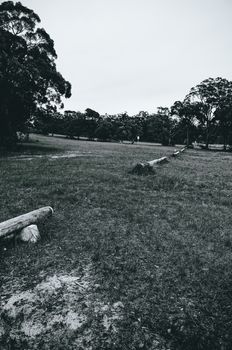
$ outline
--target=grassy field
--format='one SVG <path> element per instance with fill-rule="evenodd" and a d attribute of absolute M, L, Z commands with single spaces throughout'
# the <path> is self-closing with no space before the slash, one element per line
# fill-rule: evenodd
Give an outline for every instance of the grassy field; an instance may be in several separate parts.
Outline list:
<path fill-rule="evenodd" d="M 51 137 L 33 136 L 33 142 L 7 157 L 0 158 L 0 196 L 1 200 L 0 221 L 49 205 L 54 208 L 54 216 L 39 226 L 43 238 L 35 245 L 0 241 L 0 268 L 1 304 L 0 337 L 0 349 L 132 349 L 167 350 L 181 349 L 224 350 L 232 348 L 232 210 L 232 182 L 231 178 L 232 154 L 228 153 L 188 150 L 179 157 L 155 169 L 155 174 L 147 176 L 132 175 L 128 173 L 137 162 L 148 160 L 171 154 L 174 148 L 149 145 L 136 145 L 78 141 Z"/>

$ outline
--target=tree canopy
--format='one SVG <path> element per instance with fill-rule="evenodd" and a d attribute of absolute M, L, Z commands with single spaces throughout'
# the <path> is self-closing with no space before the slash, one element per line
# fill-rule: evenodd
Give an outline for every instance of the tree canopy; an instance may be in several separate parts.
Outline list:
<path fill-rule="evenodd" d="M 192 88 L 187 96 L 186 95 L 185 101 L 192 106 L 197 107 L 195 115 L 205 131 L 205 137 L 206 149 L 209 145 L 212 127 L 217 121 L 220 123 L 231 123 L 230 118 L 231 118 L 232 102 L 232 82 L 220 77 L 215 78 L 209 78 L 203 81 L 199 84 Z"/>
<path fill-rule="evenodd" d="M 35 114 L 41 109 L 51 108 L 55 111 L 57 106 L 62 107 L 62 96 L 67 98 L 71 96 L 71 84 L 63 78 L 56 68 L 55 60 L 57 56 L 54 46 L 54 42 L 43 28 L 38 27 L 40 20 L 39 16 L 31 10 L 24 6 L 19 2 L 6 1 L 0 4 L 0 92 L 0 145 L 7 145 L 15 140 L 17 131 L 23 131 L 26 125 Z"/>

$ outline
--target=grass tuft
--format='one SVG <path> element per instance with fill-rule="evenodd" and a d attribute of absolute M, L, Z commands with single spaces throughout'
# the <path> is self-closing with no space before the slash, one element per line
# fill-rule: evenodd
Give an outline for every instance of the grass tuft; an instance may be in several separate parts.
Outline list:
<path fill-rule="evenodd" d="M 155 173 L 154 167 L 150 166 L 152 165 L 139 163 L 130 171 L 129 172 L 130 174 L 143 175 L 143 176 L 150 175 L 154 175 Z"/>

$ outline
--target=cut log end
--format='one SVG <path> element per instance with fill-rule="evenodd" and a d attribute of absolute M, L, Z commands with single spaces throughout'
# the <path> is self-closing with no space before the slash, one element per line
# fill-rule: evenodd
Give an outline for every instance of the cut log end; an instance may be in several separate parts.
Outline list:
<path fill-rule="evenodd" d="M 50 215 L 53 215 L 54 211 L 55 210 L 51 207 L 49 206 L 46 208 L 50 209 Z"/>

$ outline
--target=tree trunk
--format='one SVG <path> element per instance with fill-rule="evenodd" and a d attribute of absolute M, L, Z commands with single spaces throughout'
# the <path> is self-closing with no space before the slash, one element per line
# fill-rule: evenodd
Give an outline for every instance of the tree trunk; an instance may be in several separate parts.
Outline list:
<path fill-rule="evenodd" d="M 209 119 L 210 117 L 208 114 L 206 124 L 206 143 L 205 147 L 208 151 L 209 146 L 209 142 L 210 130 L 210 123 Z"/>
<path fill-rule="evenodd" d="M 206 136 L 205 145 L 205 149 L 208 149 L 209 145 L 209 126 L 207 121 L 206 132 Z"/>
<path fill-rule="evenodd" d="M 225 125 L 223 125 L 223 150 L 226 151 L 227 141 L 227 130 Z"/>
<path fill-rule="evenodd" d="M 225 152 L 226 150 L 227 146 L 226 148 L 227 144 L 227 139 L 225 135 L 224 136 L 223 149 Z"/>
<path fill-rule="evenodd" d="M 53 210 L 52 208 L 48 206 L 49 207 L 43 207 L 41 208 L 19 216 L 0 223 L 0 238 L 6 236 L 7 236 L 16 231 L 18 231 L 32 224 L 36 223 L 40 220 L 53 214 Z"/>
<path fill-rule="evenodd" d="M 189 147 L 189 125 L 187 125 L 186 136 L 186 146 Z"/>

